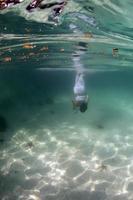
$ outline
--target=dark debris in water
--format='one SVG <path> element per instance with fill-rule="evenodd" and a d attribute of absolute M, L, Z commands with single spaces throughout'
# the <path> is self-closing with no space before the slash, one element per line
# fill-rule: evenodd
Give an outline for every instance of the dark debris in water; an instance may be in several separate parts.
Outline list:
<path fill-rule="evenodd" d="M 31 141 L 26 144 L 26 148 L 29 148 L 30 149 L 34 147 L 34 145 L 32 141 Z"/>
<path fill-rule="evenodd" d="M 101 172 L 104 171 L 108 170 L 108 166 L 102 163 L 97 169 Z"/>
<path fill-rule="evenodd" d="M 114 56 L 118 56 L 119 50 L 118 48 L 113 48 L 112 51 L 112 55 Z"/>

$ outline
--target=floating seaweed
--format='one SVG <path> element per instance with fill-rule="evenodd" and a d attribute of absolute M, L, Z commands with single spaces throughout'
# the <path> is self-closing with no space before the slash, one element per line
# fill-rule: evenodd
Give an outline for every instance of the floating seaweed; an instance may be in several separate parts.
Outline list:
<path fill-rule="evenodd" d="M 11 62 L 12 58 L 10 57 L 4 57 L 3 60 L 5 62 Z"/>
<path fill-rule="evenodd" d="M 32 49 L 37 46 L 30 44 L 32 43 L 25 43 L 24 45 L 23 43 L 23 48 L 28 49 Z"/>

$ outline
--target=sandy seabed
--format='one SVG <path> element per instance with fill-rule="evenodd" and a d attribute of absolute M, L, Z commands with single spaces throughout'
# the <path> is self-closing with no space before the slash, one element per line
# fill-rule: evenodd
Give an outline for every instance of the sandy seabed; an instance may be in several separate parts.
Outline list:
<path fill-rule="evenodd" d="M 133 127 L 130 120 L 133 114 L 131 111 L 132 104 L 128 103 L 128 107 L 124 100 L 119 101 L 119 105 L 113 104 L 117 110 L 112 107 L 112 114 L 106 114 L 108 103 L 102 102 L 100 105 L 100 97 L 97 106 L 95 101 L 91 101 L 87 113 L 83 114 L 73 112 L 68 97 L 63 97 L 57 98 L 55 102 L 49 101 L 47 106 L 41 105 L 34 107 L 29 110 L 22 108 L 22 113 L 21 117 L 23 121 L 23 127 L 18 126 L 17 128 L 9 131 L 8 135 L 11 135 L 10 139 L 4 141 L 0 149 L 0 191 L 2 200 L 75 200 L 94 200 L 99 199 L 104 200 L 122 200 L 133 199 L 133 163 L 132 159 L 133 145 L 133 140 L 132 135 Z M 110 100 L 115 101 L 118 96 L 112 97 L 110 93 Z M 118 111 L 118 106 L 119 106 L 120 116 L 115 116 Z M 24 120 L 24 116 L 27 116 L 29 113 L 30 117 Z"/>

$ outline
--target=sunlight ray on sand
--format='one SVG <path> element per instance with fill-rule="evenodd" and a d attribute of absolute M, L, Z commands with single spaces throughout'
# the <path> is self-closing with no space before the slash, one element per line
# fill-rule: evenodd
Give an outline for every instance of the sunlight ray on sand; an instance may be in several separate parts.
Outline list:
<path fill-rule="evenodd" d="M 120 154 L 120 152 L 125 152 L 125 147 L 118 144 L 122 142 L 121 139 L 120 135 L 113 133 L 112 138 L 117 138 L 116 143 L 108 142 L 105 135 L 98 137 L 94 139 L 94 130 L 95 132 L 95 136 L 99 134 L 99 130 L 88 128 L 76 127 L 71 125 L 66 128 L 63 124 L 55 129 L 44 128 L 34 133 L 27 133 L 27 129 L 20 130 L 15 134 L 6 150 L 1 151 L 1 160 L 3 164 L 1 170 L 2 177 L 11 176 L 12 178 L 18 176 L 20 187 L 14 185 L 13 195 L 20 195 L 19 198 L 41 199 L 45 193 L 46 198 L 50 195 L 55 196 L 61 195 L 62 189 L 69 189 L 69 193 L 72 191 L 87 190 L 91 192 L 97 191 L 101 191 L 110 196 L 130 194 L 130 190 L 129 188 L 132 182 L 133 171 L 131 171 L 133 164 L 128 155 Z M 86 148 L 90 148 L 88 154 L 84 154 Z M 60 134 L 65 131 L 66 133 L 65 137 Z M 88 140 L 87 146 L 84 146 L 84 142 Z M 122 139 L 127 140 L 127 135 Z M 130 146 L 127 141 L 127 147 Z M 30 188 L 25 190 L 26 187 Z"/>

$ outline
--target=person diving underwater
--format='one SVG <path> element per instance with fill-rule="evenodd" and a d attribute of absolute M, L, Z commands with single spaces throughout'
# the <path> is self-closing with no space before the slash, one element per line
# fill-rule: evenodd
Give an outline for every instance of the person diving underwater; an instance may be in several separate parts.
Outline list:
<path fill-rule="evenodd" d="M 86 92 L 84 76 L 85 75 L 84 73 L 84 69 L 80 61 L 80 56 L 76 56 L 76 57 L 74 56 L 73 58 L 74 66 L 76 70 L 75 84 L 74 85 L 73 89 L 74 97 L 72 101 L 74 111 L 75 110 L 81 110 L 79 111 L 83 113 L 87 110 L 88 106 L 88 100 L 89 100 L 88 96 Z"/>

